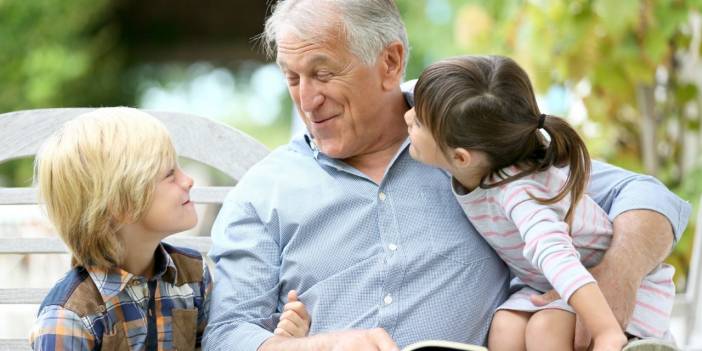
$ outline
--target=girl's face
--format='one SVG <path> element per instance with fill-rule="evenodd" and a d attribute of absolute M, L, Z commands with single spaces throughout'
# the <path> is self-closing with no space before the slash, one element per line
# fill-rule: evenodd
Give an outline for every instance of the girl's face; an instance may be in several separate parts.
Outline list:
<path fill-rule="evenodd" d="M 434 139 L 429 129 L 419 123 L 416 115 L 415 108 L 412 108 L 405 113 L 404 118 L 408 127 L 408 131 L 411 142 L 410 149 L 410 155 L 416 160 L 426 164 L 442 168 L 447 170 L 451 170 L 451 164 Z"/>

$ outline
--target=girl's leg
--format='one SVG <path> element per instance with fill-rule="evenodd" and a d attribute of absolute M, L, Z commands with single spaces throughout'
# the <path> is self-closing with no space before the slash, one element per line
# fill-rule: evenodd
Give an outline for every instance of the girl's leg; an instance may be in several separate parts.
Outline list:
<path fill-rule="evenodd" d="M 560 351 L 573 349 L 573 343 L 575 324 L 575 314 L 567 311 L 556 309 L 546 309 L 534 313 L 529 320 L 526 327 L 526 346 L 527 350 L 541 350 L 545 351 L 552 350 L 556 350 Z"/>
<path fill-rule="evenodd" d="M 526 351 L 525 337 L 525 333 L 528 321 L 531 313 L 527 312 L 507 310 L 498 310 L 494 316 L 491 325 L 488 338 L 488 349 L 491 351 L 498 351 L 509 350 Z"/>

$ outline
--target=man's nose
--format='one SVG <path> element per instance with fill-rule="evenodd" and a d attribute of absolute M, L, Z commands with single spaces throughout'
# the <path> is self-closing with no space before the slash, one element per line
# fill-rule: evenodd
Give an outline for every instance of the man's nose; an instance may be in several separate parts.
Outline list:
<path fill-rule="evenodd" d="M 324 101 L 324 97 L 321 93 L 315 82 L 310 79 L 301 78 L 300 83 L 299 91 L 300 97 L 300 108 L 305 112 L 311 112 L 318 108 Z"/>

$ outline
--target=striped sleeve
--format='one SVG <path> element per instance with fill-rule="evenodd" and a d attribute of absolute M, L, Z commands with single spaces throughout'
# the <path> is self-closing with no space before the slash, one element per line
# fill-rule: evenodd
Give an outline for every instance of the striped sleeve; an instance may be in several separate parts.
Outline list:
<path fill-rule="evenodd" d="M 57 305 L 52 305 L 44 308 L 40 313 L 32 329 L 30 336 L 30 344 L 33 350 L 37 351 L 62 350 L 93 350 L 95 347 L 95 337 L 90 330 L 84 324 L 80 317 L 74 312 Z"/>
<path fill-rule="evenodd" d="M 524 242 L 523 255 L 533 266 L 541 271 L 552 286 L 567 303 L 576 290 L 584 285 L 596 281 L 580 261 L 579 254 L 573 245 L 568 225 L 564 220 L 569 204 L 569 197 L 554 204 L 544 205 L 531 198 L 530 194 L 540 198 L 552 198 L 558 191 L 561 185 L 556 182 L 541 182 L 532 178 L 524 178 L 507 184 L 503 189 L 500 204 L 506 215 L 516 226 Z"/>

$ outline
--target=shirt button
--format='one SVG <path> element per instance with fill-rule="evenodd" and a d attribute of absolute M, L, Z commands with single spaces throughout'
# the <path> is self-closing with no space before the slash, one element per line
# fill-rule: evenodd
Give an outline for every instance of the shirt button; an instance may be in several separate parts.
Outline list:
<path fill-rule="evenodd" d="M 383 302 L 387 305 L 391 304 L 393 300 L 391 296 L 391 294 L 390 296 L 389 294 L 385 296 Z"/>
<path fill-rule="evenodd" d="M 396 246 L 398 245 L 393 244 L 389 244 L 388 247 L 389 250 L 392 251 L 396 251 L 398 247 Z"/>
<path fill-rule="evenodd" d="M 384 201 L 386 198 L 386 194 L 384 192 L 380 192 L 378 196 L 380 200 L 380 201 Z"/>

